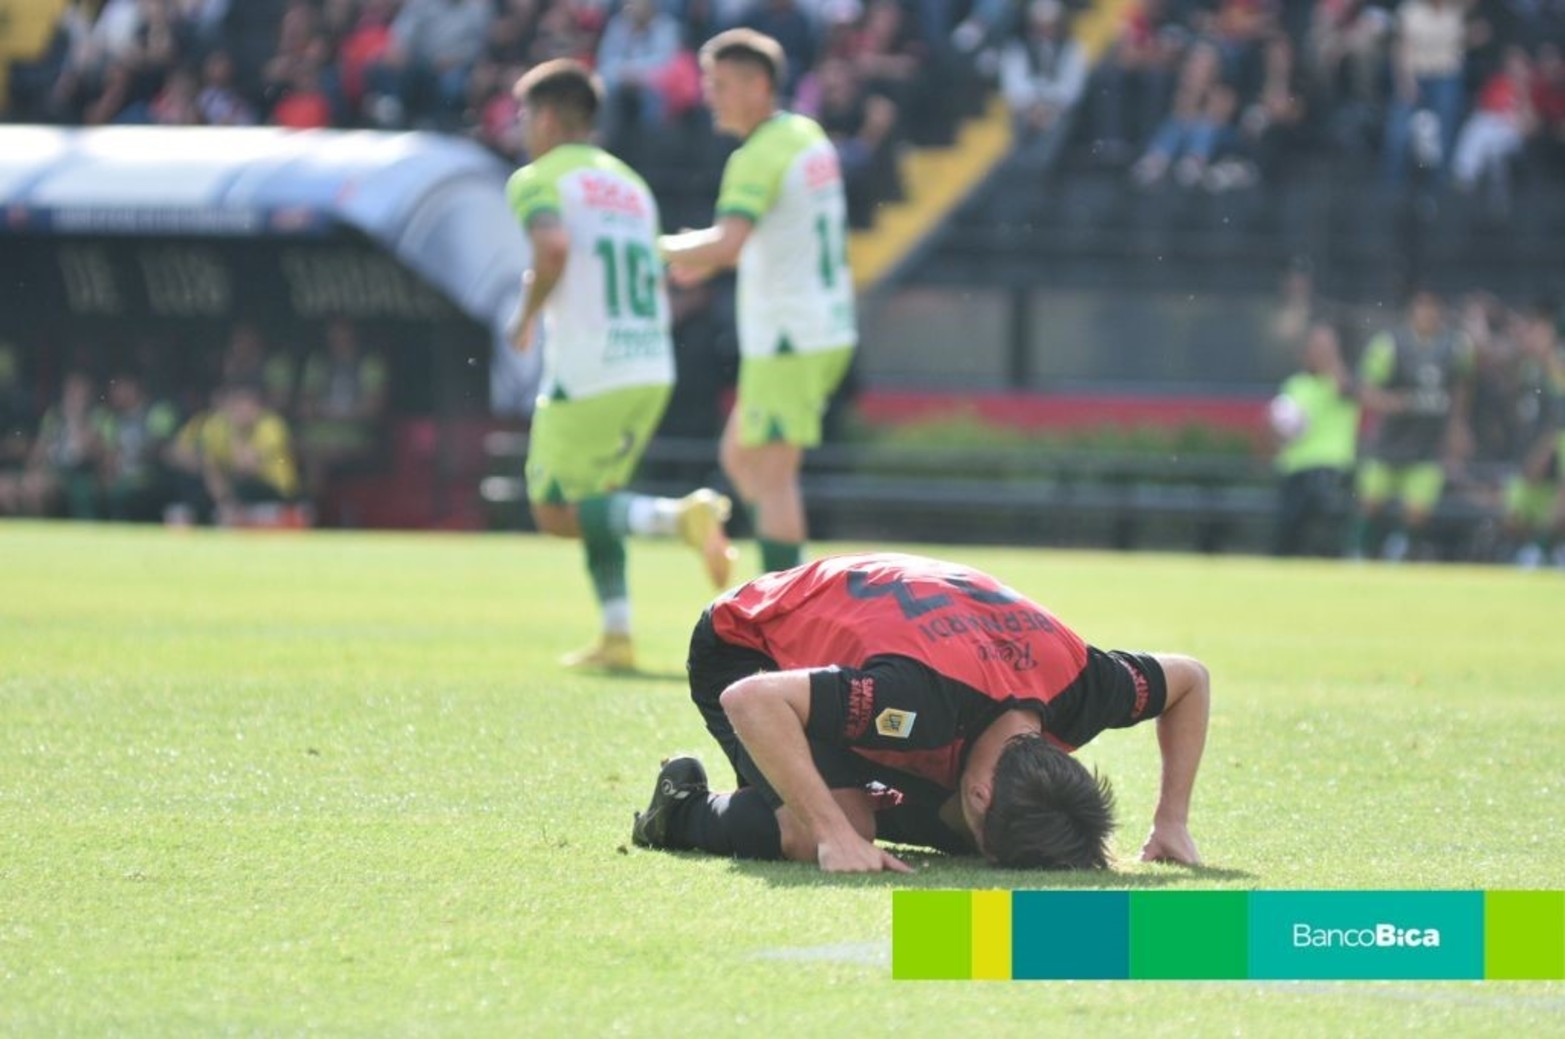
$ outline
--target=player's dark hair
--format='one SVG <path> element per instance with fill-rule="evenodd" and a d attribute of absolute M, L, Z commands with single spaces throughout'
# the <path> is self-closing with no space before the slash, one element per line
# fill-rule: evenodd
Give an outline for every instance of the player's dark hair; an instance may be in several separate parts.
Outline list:
<path fill-rule="evenodd" d="M 601 102 L 602 90 L 598 80 L 586 66 L 573 59 L 561 58 L 547 61 L 533 68 L 518 81 L 514 90 L 515 97 L 528 107 L 535 109 L 547 108 L 555 112 L 563 121 L 576 130 L 590 130 L 596 118 Z"/>
<path fill-rule="evenodd" d="M 766 75 L 774 91 L 780 90 L 787 76 L 786 56 L 779 42 L 766 34 L 748 28 L 736 28 L 719 33 L 703 45 L 700 54 L 700 63 L 704 69 L 717 62 L 730 62 L 748 66 Z"/>
<path fill-rule="evenodd" d="M 1114 796 L 1107 779 L 1092 772 L 1074 758 L 1036 734 L 1021 734 L 1008 740 L 996 764 L 989 805 L 983 827 L 984 851 L 997 866 L 1021 869 L 1100 869 L 1109 866 L 1108 840 L 1114 828 Z"/>

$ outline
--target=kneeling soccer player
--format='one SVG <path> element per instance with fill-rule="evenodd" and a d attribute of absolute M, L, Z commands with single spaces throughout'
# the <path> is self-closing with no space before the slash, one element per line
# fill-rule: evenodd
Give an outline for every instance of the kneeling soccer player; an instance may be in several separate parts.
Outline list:
<path fill-rule="evenodd" d="M 632 840 L 645 847 L 700 850 L 746 858 L 811 861 L 828 871 L 908 870 L 875 839 L 984 856 L 996 865 L 1017 868 L 1103 868 L 1109 864 L 1108 839 L 1115 823 L 1109 785 L 1069 755 L 1106 728 L 1126 727 L 1156 717 L 1162 764 L 1161 795 L 1141 858 L 1195 865 L 1201 861 L 1187 827 L 1191 793 L 1205 744 L 1210 695 L 1207 669 L 1187 656 L 1097 650 L 1038 605 L 977 570 L 913 555 L 867 554 L 833 557 L 759 578 L 712 603 L 694 629 L 688 664 L 693 701 L 739 776 L 739 790 L 715 795 L 698 760 L 685 756 L 665 762 L 648 809 L 636 815 Z"/>
<path fill-rule="evenodd" d="M 602 90 L 582 65 L 564 58 L 539 65 L 517 83 L 528 152 L 535 160 L 510 178 L 507 197 L 528 234 L 534 252 L 514 344 L 520 351 L 531 348 L 535 321 L 541 313 L 546 322 L 544 377 L 534 416 L 527 469 L 529 501 L 539 528 L 552 535 L 581 538 L 604 626 L 600 643 L 564 659 L 567 666 L 628 670 L 634 668 L 623 539 L 627 535 L 678 536 L 700 552 L 714 585 L 726 586 L 734 555 L 723 529 L 732 507 L 727 497 L 705 488 L 677 500 L 623 492 L 668 404 L 674 373 L 669 307 L 655 246 L 660 221 L 655 200 L 643 180 L 624 163 L 589 143 Z"/>

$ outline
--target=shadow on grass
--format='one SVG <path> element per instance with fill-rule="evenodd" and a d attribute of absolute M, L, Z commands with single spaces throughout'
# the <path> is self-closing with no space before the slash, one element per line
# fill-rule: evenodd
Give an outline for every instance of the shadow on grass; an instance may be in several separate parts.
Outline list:
<path fill-rule="evenodd" d="M 686 684 L 689 676 L 683 671 L 656 671 L 635 669 L 626 671 L 583 671 L 582 676 L 624 682 L 631 681 Z"/>
<path fill-rule="evenodd" d="M 976 857 L 959 857 L 894 849 L 896 855 L 915 870 L 912 874 L 886 872 L 878 874 L 827 874 L 809 864 L 731 859 L 731 871 L 758 879 L 774 887 L 885 887 L 958 889 L 1088 889 L 1127 890 L 1257 881 L 1256 875 L 1245 870 L 1217 867 L 1146 866 L 1146 871 L 1128 872 L 1123 870 L 1091 871 L 1008 870 L 989 867 Z M 678 853 L 697 858 L 700 853 Z"/>

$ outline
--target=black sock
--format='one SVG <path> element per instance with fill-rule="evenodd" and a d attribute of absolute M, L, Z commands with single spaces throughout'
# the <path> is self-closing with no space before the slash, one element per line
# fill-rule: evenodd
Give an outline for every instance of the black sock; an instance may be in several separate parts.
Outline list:
<path fill-rule="evenodd" d="M 774 811 L 755 788 L 748 787 L 729 794 L 709 794 L 702 798 L 690 798 L 678 810 L 669 829 L 669 847 L 698 849 L 710 853 L 748 859 L 778 859 L 782 858 L 780 830 Z"/>

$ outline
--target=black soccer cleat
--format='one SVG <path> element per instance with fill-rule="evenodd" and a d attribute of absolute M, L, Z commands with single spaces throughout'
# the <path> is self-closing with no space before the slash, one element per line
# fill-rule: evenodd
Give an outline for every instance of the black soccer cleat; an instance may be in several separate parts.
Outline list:
<path fill-rule="evenodd" d="M 669 848 L 668 829 L 674 809 L 692 796 L 704 796 L 709 790 L 707 774 L 701 762 L 697 758 L 685 756 L 666 760 L 660 770 L 654 792 L 646 810 L 635 814 L 631 840 L 638 846 L 652 848 Z"/>

